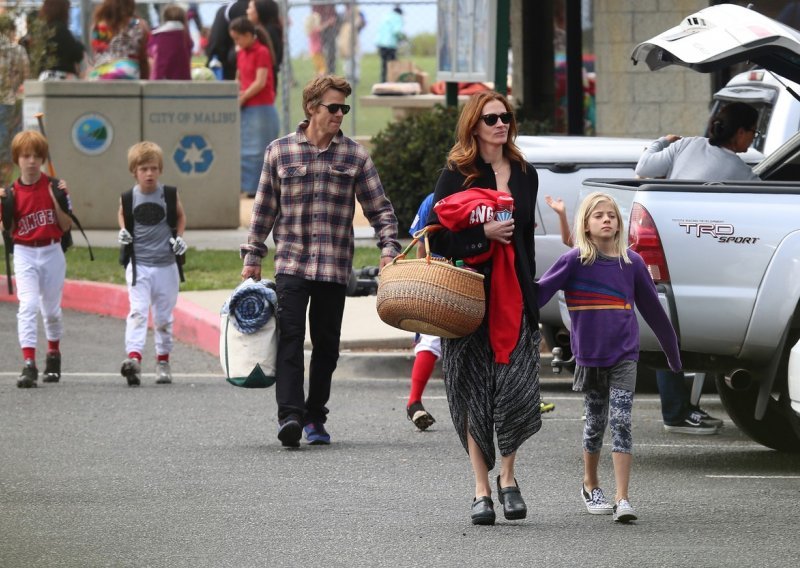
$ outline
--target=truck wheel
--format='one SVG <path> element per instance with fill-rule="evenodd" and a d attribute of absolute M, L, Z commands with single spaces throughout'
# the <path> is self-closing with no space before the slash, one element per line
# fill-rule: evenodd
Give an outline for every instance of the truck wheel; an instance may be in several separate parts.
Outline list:
<path fill-rule="evenodd" d="M 723 406 L 733 421 L 742 431 L 756 442 L 779 451 L 790 452 L 800 452 L 800 419 L 791 408 L 788 392 L 787 372 L 789 348 L 797 342 L 798 333 L 793 333 L 782 357 L 771 398 L 768 403 L 763 419 L 759 421 L 754 418 L 755 405 L 758 395 L 758 385 L 754 384 L 748 390 L 733 390 L 728 387 L 721 375 L 716 378 L 717 389 Z M 790 341 L 793 335 L 795 341 Z"/>

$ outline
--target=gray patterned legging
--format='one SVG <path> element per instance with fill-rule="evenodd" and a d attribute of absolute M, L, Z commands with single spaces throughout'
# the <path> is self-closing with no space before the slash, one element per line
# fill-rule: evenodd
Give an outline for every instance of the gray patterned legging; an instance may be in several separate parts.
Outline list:
<path fill-rule="evenodd" d="M 527 318 L 523 315 L 519 340 L 511 355 L 508 366 L 495 363 L 485 323 L 474 334 L 458 339 L 443 339 L 442 344 L 443 374 L 452 420 L 464 449 L 468 451 L 466 428 L 479 446 L 489 470 L 493 469 L 495 464 L 494 432 L 497 431 L 497 444 L 503 457 L 514 453 L 525 440 L 537 432 L 541 426 L 539 375 L 540 355 L 539 350 L 540 332 L 529 328 Z"/>
<path fill-rule="evenodd" d="M 586 420 L 583 435 L 583 448 L 588 453 L 598 453 L 602 448 L 604 432 L 607 424 L 609 422 L 612 438 L 612 452 L 632 453 L 632 406 L 634 392 L 610 386 L 608 392 L 594 389 L 586 390 L 584 394 L 584 403 Z"/>

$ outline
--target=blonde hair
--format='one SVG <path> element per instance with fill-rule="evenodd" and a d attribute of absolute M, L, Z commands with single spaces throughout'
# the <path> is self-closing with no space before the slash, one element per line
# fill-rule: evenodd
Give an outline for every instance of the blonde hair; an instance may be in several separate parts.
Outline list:
<path fill-rule="evenodd" d="M 517 135 L 517 127 L 512 108 L 506 97 L 495 91 L 484 91 L 472 95 L 462 109 L 456 129 L 456 141 L 449 153 L 447 161 L 449 170 L 458 170 L 465 178 L 464 187 L 468 187 L 471 182 L 479 177 L 479 172 L 476 164 L 479 156 L 479 151 L 477 139 L 473 134 L 481 118 L 484 106 L 488 103 L 496 100 L 502 102 L 507 112 L 512 112 L 512 118 L 509 124 L 507 141 L 503 146 L 503 154 L 507 159 L 520 163 L 522 170 L 526 171 L 527 162 L 514 141 Z"/>
<path fill-rule="evenodd" d="M 163 153 L 161 148 L 155 143 L 147 141 L 143 141 L 133 145 L 128 152 L 128 164 L 129 170 L 133 175 L 140 165 L 153 161 L 158 162 L 159 171 L 163 173 Z"/>
<path fill-rule="evenodd" d="M 311 119 L 311 110 L 319 106 L 326 91 L 332 89 L 343 93 L 345 97 L 350 96 L 352 89 L 348 81 L 342 77 L 331 75 L 323 75 L 312 80 L 304 87 L 302 95 L 302 104 L 306 119 Z"/>
<path fill-rule="evenodd" d="M 627 254 L 627 248 L 623 239 L 624 225 L 619 207 L 610 195 L 600 192 L 593 192 L 585 197 L 578 209 L 575 219 L 575 237 L 576 245 L 580 252 L 579 257 L 583 265 L 592 265 L 597 258 L 598 252 L 596 245 L 591 239 L 588 233 L 588 221 L 595 208 L 601 203 L 606 202 L 610 203 L 618 220 L 618 230 L 614 237 L 614 251 L 627 265 L 632 263 Z"/>

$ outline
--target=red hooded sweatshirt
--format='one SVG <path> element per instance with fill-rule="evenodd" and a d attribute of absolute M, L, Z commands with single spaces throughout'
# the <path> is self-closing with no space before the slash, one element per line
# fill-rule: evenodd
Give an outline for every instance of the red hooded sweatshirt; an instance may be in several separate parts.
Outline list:
<path fill-rule="evenodd" d="M 515 252 L 512 244 L 505 244 L 492 240 L 488 252 L 463 259 L 467 264 L 478 265 L 492 260 L 489 305 L 489 330 L 490 342 L 497 363 L 508 364 L 510 355 L 518 342 L 523 306 L 522 294 L 515 270 Z M 437 214 L 441 224 L 450 231 L 457 232 L 466 228 L 491 221 L 494 217 L 498 196 L 507 194 L 491 189 L 473 188 L 447 196 L 434 205 L 434 210 Z"/>

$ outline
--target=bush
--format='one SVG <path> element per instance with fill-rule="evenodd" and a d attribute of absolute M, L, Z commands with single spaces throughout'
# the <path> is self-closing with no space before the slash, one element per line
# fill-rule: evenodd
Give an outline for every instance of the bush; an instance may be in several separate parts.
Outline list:
<path fill-rule="evenodd" d="M 434 188 L 442 169 L 445 165 L 447 155 L 455 140 L 455 130 L 460 110 L 454 107 L 444 107 L 436 105 L 432 110 L 412 115 L 390 124 L 372 138 L 372 156 L 387 195 L 391 201 L 398 219 L 400 236 L 404 235 L 413 221 L 420 203 Z"/>
<path fill-rule="evenodd" d="M 411 56 L 424 57 L 431 57 L 436 55 L 437 36 L 433 33 L 425 32 L 409 38 Z"/>

